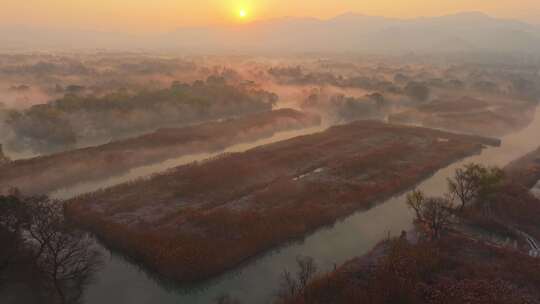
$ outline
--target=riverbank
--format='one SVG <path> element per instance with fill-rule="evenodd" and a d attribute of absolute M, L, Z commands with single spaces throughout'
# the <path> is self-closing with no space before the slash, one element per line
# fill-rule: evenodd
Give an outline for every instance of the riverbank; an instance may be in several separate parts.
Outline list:
<path fill-rule="evenodd" d="M 530 188 L 534 186 L 540 179 L 540 148 L 539 148 L 512 162 L 507 166 L 506 165 L 505 170 L 510 179 L 511 179 L 525 187 Z"/>
<path fill-rule="evenodd" d="M 539 149 L 514 161 L 505 167 L 506 179 L 486 205 L 469 207 L 454 220 L 454 225 L 438 240 L 416 242 L 404 237 L 384 240 L 364 255 L 350 260 L 335 270 L 313 279 L 307 287 L 276 302 L 281 304 L 364 303 L 398 303 L 407 302 L 433 304 L 438 303 L 540 303 L 540 282 L 538 275 L 540 268 L 536 238 L 540 235 L 540 201 L 529 193 L 530 185 L 537 182 Z"/>
<path fill-rule="evenodd" d="M 16 186 L 24 194 L 44 194 L 84 182 L 103 179 L 110 176 L 121 174 L 133 168 L 160 162 L 171 158 L 200 153 L 209 153 L 221 151 L 234 144 L 251 142 L 263 138 L 270 137 L 279 132 L 301 129 L 320 125 L 321 118 L 290 109 L 283 109 L 274 111 L 254 114 L 239 118 L 207 123 L 180 128 L 161 129 L 149 134 L 125 140 L 118 141 L 95 147 L 74 150 L 42 157 L 14 161 L 3 164 L 0 173 L 0 191 Z"/>
<path fill-rule="evenodd" d="M 135 263 L 111 251 L 110 258 L 97 275 L 96 280 L 86 289 L 84 302 L 89 304 L 109 302 L 142 304 L 153 303 L 174 304 L 178 303 L 205 304 L 211 303 L 218 297 L 226 293 L 244 303 L 272 303 L 279 287 L 284 269 L 296 270 L 298 256 L 311 256 L 317 264 L 320 273 L 326 273 L 334 270 L 336 266 L 368 252 L 382 240 L 399 236 L 401 231 L 412 229 L 413 214 L 405 205 L 406 193 L 386 199 L 368 210 L 360 210 L 328 226 L 321 227 L 301 238 L 274 248 L 219 276 L 194 284 L 168 284 L 156 278 L 156 272 L 143 271 L 139 263 Z M 540 143 L 535 141 L 540 129 L 540 110 L 537 109 L 534 121 L 524 129 L 503 137 L 501 146 L 485 148 L 481 153 L 462 159 L 428 176 L 414 187 L 431 196 L 440 196 L 447 190 L 447 178 L 452 176 L 457 168 L 471 162 L 502 167 L 536 149 Z M 109 248 L 101 247 L 104 252 L 109 253 Z"/>
<path fill-rule="evenodd" d="M 86 195 L 68 202 L 67 214 L 73 220 L 96 234 L 106 242 L 166 277 L 182 282 L 201 280 L 221 273 L 264 251 L 284 242 L 301 237 L 310 231 L 333 222 L 360 209 L 371 208 L 375 202 L 412 186 L 436 170 L 468 155 L 479 153 L 486 144 L 497 144 L 499 141 L 473 136 L 467 136 L 426 129 L 390 125 L 377 122 L 364 121 L 331 128 L 325 132 L 293 139 L 257 148 L 244 153 L 231 154 L 210 161 L 179 167 L 167 173 Z"/>
<path fill-rule="evenodd" d="M 516 303 L 539 303 L 540 296 L 538 274 L 540 267 L 538 259 L 504 248 L 500 248 L 472 239 L 460 234 L 448 234 L 442 239 L 426 243 L 412 244 L 400 238 L 386 241 L 378 246 L 377 250 L 385 250 L 373 261 L 369 260 L 371 255 L 351 261 L 333 272 L 316 278 L 299 294 L 277 303 L 286 304 L 306 304 L 393 303 L 417 303 L 421 304 L 466 303 L 476 304 L 483 303 L 505 304 Z"/>

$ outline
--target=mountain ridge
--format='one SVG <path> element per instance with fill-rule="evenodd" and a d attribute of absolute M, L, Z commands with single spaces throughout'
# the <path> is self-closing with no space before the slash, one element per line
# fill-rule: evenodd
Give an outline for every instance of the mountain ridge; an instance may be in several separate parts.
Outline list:
<path fill-rule="evenodd" d="M 160 49 L 205 52 L 382 52 L 390 53 L 403 52 L 443 52 L 476 51 L 509 52 L 532 53 L 540 51 L 540 27 L 519 20 L 496 18 L 483 13 L 472 11 L 434 17 L 421 17 L 406 19 L 372 16 L 349 12 L 327 19 L 321 19 L 309 17 L 284 17 L 228 26 L 186 27 L 159 34 L 135 35 L 95 31 L 24 29 L 16 28 L 12 31 L 0 28 L 0 38 L 9 45 L 17 45 L 21 47 L 63 47 L 119 49 Z"/>

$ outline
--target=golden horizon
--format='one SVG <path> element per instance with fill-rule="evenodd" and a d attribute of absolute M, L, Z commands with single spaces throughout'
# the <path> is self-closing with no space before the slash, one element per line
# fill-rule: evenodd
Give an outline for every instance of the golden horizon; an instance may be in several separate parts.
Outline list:
<path fill-rule="evenodd" d="M 299 0 L 295 1 L 273 0 L 200 0 L 196 7 L 186 0 L 161 0 L 147 1 L 111 0 L 104 1 L 94 0 L 29 0 L 25 1 L 13 0 L 4 0 L 0 12 L 0 25 L 20 25 L 46 27 L 60 27 L 139 32 L 165 31 L 187 26 L 215 26 L 286 17 L 311 17 L 326 19 L 348 12 L 396 18 L 409 18 L 446 15 L 466 11 L 479 11 L 494 17 L 517 19 L 531 23 L 540 23 L 540 0 L 476 0 L 466 1 L 444 0 L 412 0 L 404 1 L 388 0 L 366 1 L 344 0 L 338 2 L 329 0 Z"/>

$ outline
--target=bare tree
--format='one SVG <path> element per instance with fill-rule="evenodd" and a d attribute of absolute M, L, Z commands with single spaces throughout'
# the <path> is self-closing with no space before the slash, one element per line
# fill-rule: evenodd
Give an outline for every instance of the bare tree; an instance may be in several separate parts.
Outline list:
<path fill-rule="evenodd" d="M 415 217 L 415 222 L 421 226 L 431 239 L 436 239 L 440 238 L 443 231 L 450 225 L 452 205 L 451 201 L 447 198 L 434 198 L 426 197 L 421 191 L 415 190 L 408 194 L 406 203 L 410 208 L 414 210 L 416 218 Z"/>
<path fill-rule="evenodd" d="M 283 302 L 289 299 L 295 298 L 298 295 L 299 291 L 298 281 L 293 276 L 288 270 L 284 270 L 281 276 L 281 280 L 280 285 L 277 296 Z"/>
<path fill-rule="evenodd" d="M 423 221 L 422 220 L 422 208 L 425 198 L 425 197 L 422 191 L 418 190 L 413 190 L 413 191 L 407 194 L 406 202 L 409 207 L 410 208 L 414 210 L 417 220 Z"/>
<path fill-rule="evenodd" d="M 57 293 L 60 303 L 77 303 L 82 295 L 84 288 L 90 280 L 91 276 L 100 263 L 99 254 L 96 250 L 92 249 L 92 240 L 82 232 L 72 230 L 64 224 L 62 226 L 56 227 L 40 256 L 37 258 L 36 262 L 40 270 L 45 276 L 47 280 Z"/>
<path fill-rule="evenodd" d="M 28 240 L 33 243 L 34 253 L 34 259 L 37 261 L 51 240 L 59 233 L 58 229 L 64 222 L 62 206 L 60 202 L 50 200 L 46 197 L 35 197 L 31 198 L 28 198 L 23 201 L 28 218 L 27 225 Z"/>
<path fill-rule="evenodd" d="M 282 279 L 280 284 L 280 288 L 277 295 L 280 301 L 282 302 L 299 297 L 307 298 L 306 290 L 309 284 L 313 279 L 317 272 L 317 267 L 312 257 L 299 256 L 296 260 L 298 269 L 295 277 L 286 269 L 282 274 Z"/>
<path fill-rule="evenodd" d="M 313 279 L 317 272 L 317 267 L 312 257 L 305 257 L 301 256 L 297 258 L 297 264 L 299 268 L 297 272 L 297 277 L 299 288 L 304 291 L 306 287 L 312 279 Z"/>
<path fill-rule="evenodd" d="M 76 303 L 80 300 L 84 288 L 100 263 L 100 254 L 92 247 L 92 239 L 88 235 L 69 226 L 63 215 L 63 207 L 61 203 L 44 197 L 35 197 L 22 200 L 26 213 L 25 236 L 33 257 L 33 263 L 45 280 L 50 289 L 59 303 Z"/>
<path fill-rule="evenodd" d="M 451 223 L 451 205 L 450 201 L 444 198 L 430 198 L 426 200 L 422 209 L 422 216 L 425 223 L 429 230 L 430 237 L 433 239 L 439 239 L 443 231 L 446 230 Z"/>

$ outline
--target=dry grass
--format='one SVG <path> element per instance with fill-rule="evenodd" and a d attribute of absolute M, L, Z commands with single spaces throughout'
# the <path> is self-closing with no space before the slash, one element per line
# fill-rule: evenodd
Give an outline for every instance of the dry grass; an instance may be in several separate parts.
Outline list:
<path fill-rule="evenodd" d="M 292 239 L 303 236 L 308 232 L 350 214 L 356 210 L 369 208 L 378 200 L 412 187 L 423 178 L 455 160 L 480 151 L 484 145 L 494 141 L 476 137 L 451 134 L 433 130 L 390 125 L 377 122 L 363 121 L 333 128 L 321 133 L 296 138 L 261 147 L 242 153 L 228 155 L 209 161 L 179 167 L 164 174 L 122 185 L 74 199 L 68 204 L 67 213 L 70 218 L 95 233 L 110 245 L 119 249 L 168 277 L 181 281 L 192 281 L 218 274 L 265 250 Z"/>
<path fill-rule="evenodd" d="M 411 244 L 402 239 L 381 242 L 370 253 L 347 262 L 335 271 L 325 274 L 314 280 L 302 294 L 291 297 L 280 304 L 299 304 L 398 303 L 455 304 L 459 303 L 482 304 L 513 304 L 540 303 L 540 259 L 528 256 L 528 246 L 514 248 L 486 243 L 454 231 L 435 241 Z M 508 175 L 505 183 L 490 202 L 489 215 L 478 208 L 470 208 L 463 216 L 469 225 L 482 228 L 489 232 L 503 235 L 508 232 L 508 227 L 516 228 L 538 238 L 540 237 L 540 200 L 531 196 L 528 190 L 531 184 L 535 182 L 540 174 L 537 161 L 540 149 L 524 157 L 513 162 L 505 170 Z"/>
<path fill-rule="evenodd" d="M 338 304 L 361 303 L 378 304 L 393 303 L 430 304 L 525 304 L 539 303 L 540 293 L 540 262 L 536 259 L 507 249 L 492 247 L 458 235 L 448 235 L 441 240 L 427 243 L 410 244 L 400 239 L 388 241 L 378 246 L 382 249 L 385 253 L 372 263 L 368 262 L 364 258 L 354 260 L 332 272 L 315 279 L 302 294 L 283 302 L 287 304 Z"/>
<path fill-rule="evenodd" d="M 232 119 L 220 122 L 212 122 L 180 128 L 161 129 L 153 133 L 130 139 L 115 142 L 95 147 L 75 150 L 57 154 L 30 159 L 14 161 L 4 165 L 0 171 L 0 185 L 19 188 L 24 194 L 39 194 L 51 192 L 59 188 L 69 186 L 80 182 L 99 179 L 124 172 L 132 168 L 188 154 L 218 152 L 233 144 L 249 142 L 262 138 L 269 137 L 277 132 L 305 128 L 320 124 L 319 118 L 289 109 L 283 109 L 274 111 L 255 114 L 236 119 Z"/>

